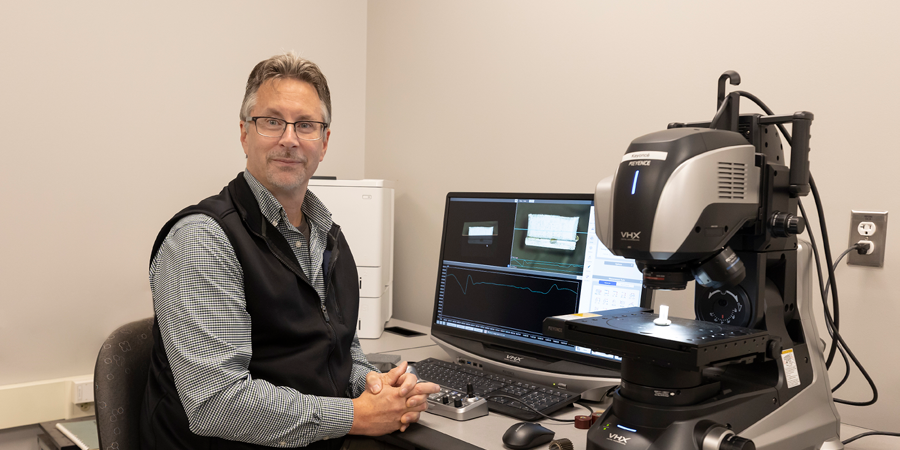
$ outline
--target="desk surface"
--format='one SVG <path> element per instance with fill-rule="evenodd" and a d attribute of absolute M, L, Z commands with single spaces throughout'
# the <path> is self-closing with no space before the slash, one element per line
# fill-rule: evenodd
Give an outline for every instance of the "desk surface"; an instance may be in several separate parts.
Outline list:
<path fill-rule="evenodd" d="M 461 422 L 423 412 L 420 418 L 419 423 L 488 450 L 506 450 L 501 441 L 502 434 L 511 426 L 521 420 L 494 413 L 485 417 Z M 383 353 L 400 355 L 403 361 L 418 361 L 430 357 L 449 360 L 449 356 L 431 340 L 428 327 L 408 322 L 392 319 L 387 326 L 398 326 L 423 333 L 424 336 L 406 337 L 386 331 L 379 339 L 360 339 L 364 353 Z M 576 450 L 585 450 L 586 430 L 576 429 L 573 424 L 544 420 L 540 424 L 556 432 L 555 439 L 566 438 L 572 441 Z M 845 448 L 849 450 L 894 450 L 900 447 L 900 438 L 883 436 L 871 436 L 848 444 Z M 571 419 L 576 415 L 588 413 L 583 407 L 576 405 L 572 408 L 565 408 L 553 417 L 564 419 Z M 841 430 L 842 440 L 869 430 L 842 423 Z M 548 448 L 546 444 L 534 448 L 541 450 Z"/>

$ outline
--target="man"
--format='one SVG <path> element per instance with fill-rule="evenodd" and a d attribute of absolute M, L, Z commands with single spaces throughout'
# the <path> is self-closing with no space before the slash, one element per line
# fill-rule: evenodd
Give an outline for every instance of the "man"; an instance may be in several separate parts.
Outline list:
<path fill-rule="evenodd" d="M 141 417 L 142 449 L 243 449 L 273 447 L 339 448 L 346 434 L 379 435 L 406 429 L 425 408 L 427 394 L 438 391 L 436 384 L 418 383 L 414 375 L 405 373 L 406 363 L 383 375 L 366 361 L 354 331 L 358 312 L 357 268 L 343 235 L 326 208 L 306 186 L 326 153 L 330 136 L 331 102 L 326 80 L 316 65 L 290 53 L 260 62 L 250 74 L 241 110 L 240 139 L 247 158 L 247 168 L 218 194 L 178 213 L 161 230 L 152 251 L 150 273 L 156 321 L 154 328 L 155 345 Z"/>

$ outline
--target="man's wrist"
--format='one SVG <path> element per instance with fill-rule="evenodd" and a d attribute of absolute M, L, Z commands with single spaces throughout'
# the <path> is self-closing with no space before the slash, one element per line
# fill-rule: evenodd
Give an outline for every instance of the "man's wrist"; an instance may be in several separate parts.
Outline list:
<path fill-rule="evenodd" d="M 341 437 L 347 435 L 350 431 L 353 424 L 355 414 L 353 401 L 349 398 L 331 397 L 318 397 L 318 431 L 317 429 L 315 440 L 322 440 Z"/>

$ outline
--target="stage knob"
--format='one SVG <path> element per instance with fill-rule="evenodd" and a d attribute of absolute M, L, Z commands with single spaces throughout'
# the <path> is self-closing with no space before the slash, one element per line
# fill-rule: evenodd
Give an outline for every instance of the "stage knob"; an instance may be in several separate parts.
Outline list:
<path fill-rule="evenodd" d="M 728 439 L 734 436 L 734 432 L 727 428 L 717 425 L 713 425 L 707 430 L 700 443 L 700 450 L 726 450 L 725 446 Z"/>
<path fill-rule="evenodd" d="M 467 388 L 467 398 L 473 398 L 475 397 L 474 393 L 474 389 L 472 384 L 471 383 L 467 383 L 466 390 Z"/>
<path fill-rule="evenodd" d="M 463 406 L 462 401 L 460 398 L 456 398 L 454 401 L 454 407 L 459 408 Z"/>
<path fill-rule="evenodd" d="M 707 431 L 700 442 L 700 446 L 701 450 L 756 450 L 755 444 L 750 440 L 739 437 L 730 429 L 722 426 L 713 424 Z"/>
<path fill-rule="evenodd" d="M 722 450 L 756 450 L 755 444 L 750 440 L 742 438 L 738 436 L 731 436 L 725 440 L 720 448 Z"/>

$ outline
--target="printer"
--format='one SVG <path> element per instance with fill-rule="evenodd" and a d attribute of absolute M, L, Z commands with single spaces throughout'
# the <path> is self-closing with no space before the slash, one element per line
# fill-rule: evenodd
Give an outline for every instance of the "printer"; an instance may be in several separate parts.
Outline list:
<path fill-rule="evenodd" d="M 312 178 L 309 183 L 309 188 L 328 208 L 335 223 L 339 225 L 353 253 L 359 276 L 360 302 L 357 329 L 358 338 L 375 339 L 380 338 L 386 322 L 392 317 L 393 243 L 394 229 L 394 191 L 392 182 L 378 179 L 343 180 Z"/>

